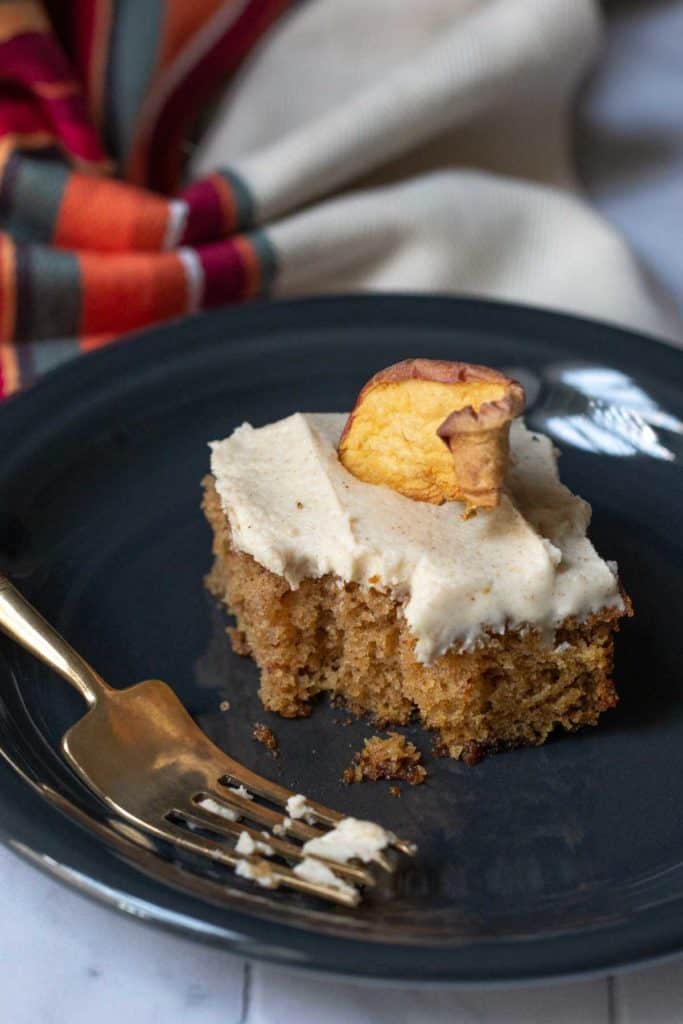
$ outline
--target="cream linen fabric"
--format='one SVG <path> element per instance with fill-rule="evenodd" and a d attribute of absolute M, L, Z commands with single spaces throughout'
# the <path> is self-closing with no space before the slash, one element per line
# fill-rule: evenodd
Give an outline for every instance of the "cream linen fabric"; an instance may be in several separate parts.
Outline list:
<path fill-rule="evenodd" d="M 593 0 L 311 0 L 294 8 L 266 38 L 227 93 L 192 161 L 193 176 L 229 167 L 245 181 L 254 201 L 257 219 L 275 249 L 279 268 L 272 287 L 275 297 L 362 290 L 447 292 L 489 297 L 572 311 L 679 340 L 682 328 L 670 308 L 658 301 L 625 241 L 577 193 L 571 158 L 571 100 L 599 51 L 602 26 Z"/>

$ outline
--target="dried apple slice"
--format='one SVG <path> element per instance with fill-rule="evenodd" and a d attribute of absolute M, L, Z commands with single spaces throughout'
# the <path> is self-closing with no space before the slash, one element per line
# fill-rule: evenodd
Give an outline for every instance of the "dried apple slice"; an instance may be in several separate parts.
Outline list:
<path fill-rule="evenodd" d="M 385 485 L 414 500 L 438 504 L 448 501 L 464 501 L 468 511 L 493 508 L 499 503 L 509 451 L 509 422 L 524 409 L 524 391 L 519 383 L 490 368 L 466 363 L 412 358 L 380 371 L 363 387 L 343 431 L 338 448 L 342 464 L 358 478 L 368 483 Z"/>

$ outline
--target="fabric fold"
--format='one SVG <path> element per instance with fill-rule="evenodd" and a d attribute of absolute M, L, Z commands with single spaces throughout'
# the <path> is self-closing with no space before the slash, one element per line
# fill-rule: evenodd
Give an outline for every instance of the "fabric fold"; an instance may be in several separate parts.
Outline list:
<path fill-rule="evenodd" d="M 582 200 L 574 177 L 570 118 L 573 95 L 600 50 L 601 24 L 595 0 L 421 0 L 420 5 L 394 0 L 322 0 L 290 6 L 287 0 L 154 0 L 134 17 L 127 0 L 75 0 L 70 6 L 28 0 L 0 8 L 0 396 L 29 384 L 48 367 L 132 330 L 206 308 L 258 298 L 355 291 L 419 291 L 484 296 L 576 312 L 678 339 L 682 327 L 654 294 L 625 242 Z M 177 177 L 187 150 L 195 148 L 182 186 Z M 206 99 L 221 86 L 223 100 L 207 114 Z M 196 148 L 191 142 L 198 116 L 207 127 Z"/>

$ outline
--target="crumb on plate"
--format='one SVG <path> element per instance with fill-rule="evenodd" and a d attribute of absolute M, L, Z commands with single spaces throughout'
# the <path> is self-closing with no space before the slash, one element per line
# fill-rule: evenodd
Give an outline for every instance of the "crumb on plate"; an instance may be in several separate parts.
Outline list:
<path fill-rule="evenodd" d="M 405 780 L 411 785 L 417 785 L 423 783 L 427 773 L 421 762 L 422 755 L 412 742 L 400 733 L 390 732 L 387 737 L 373 736 L 365 740 L 363 750 L 355 754 L 352 763 L 343 773 L 343 781 L 349 784 L 365 781 L 392 780 Z"/>
<path fill-rule="evenodd" d="M 279 757 L 278 742 L 276 736 L 270 728 L 262 723 L 258 722 L 254 724 L 252 735 L 253 739 L 265 746 L 267 750 L 271 752 L 274 757 Z"/>

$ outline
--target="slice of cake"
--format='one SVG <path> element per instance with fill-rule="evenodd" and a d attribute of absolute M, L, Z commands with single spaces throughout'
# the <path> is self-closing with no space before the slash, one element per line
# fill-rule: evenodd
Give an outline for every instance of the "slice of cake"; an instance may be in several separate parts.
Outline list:
<path fill-rule="evenodd" d="M 619 618 L 632 612 L 613 565 L 601 559 L 586 536 L 591 508 L 559 482 L 554 448 L 548 438 L 529 431 L 517 416 L 523 405 L 522 387 L 494 371 L 465 364 L 415 359 L 381 372 L 364 387 L 352 415 L 299 413 L 258 429 L 244 423 L 229 437 L 211 445 L 211 475 L 205 478 L 204 510 L 214 533 L 214 564 L 206 584 L 235 616 L 236 626 L 228 630 L 235 651 L 252 656 L 261 670 L 260 696 L 265 707 L 289 718 L 307 714 L 316 695 L 327 691 L 354 712 L 371 714 L 380 724 L 405 724 L 414 715 L 436 733 L 443 752 L 472 763 L 485 753 L 508 746 L 542 743 L 558 725 L 571 730 L 596 723 L 600 714 L 618 702 L 612 681 L 613 637 Z"/>

